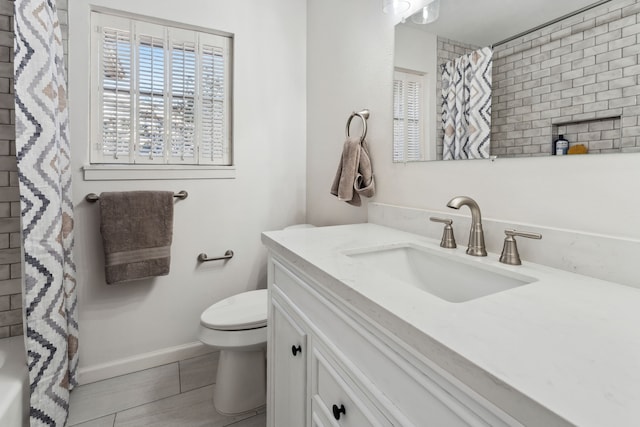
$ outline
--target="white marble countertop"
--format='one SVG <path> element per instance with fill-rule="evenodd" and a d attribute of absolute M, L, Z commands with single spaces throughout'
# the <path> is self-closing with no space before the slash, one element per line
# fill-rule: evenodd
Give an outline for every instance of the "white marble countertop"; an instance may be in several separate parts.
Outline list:
<path fill-rule="evenodd" d="M 383 326 L 524 424 L 545 425 L 551 412 L 568 423 L 583 426 L 640 426 L 640 290 L 630 287 L 525 262 L 520 266 L 508 266 L 498 262 L 498 254 L 490 253 L 488 257 L 469 257 L 461 245 L 455 250 L 438 248 L 439 241 L 373 224 L 351 225 L 265 232 L 262 240 L 268 248 L 294 263 L 297 267 Z M 345 255 L 346 250 L 401 244 L 406 243 L 434 248 L 450 255 L 538 278 L 536 282 L 462 303 L 450 303 L 428 293 L 401 283 Z"/>

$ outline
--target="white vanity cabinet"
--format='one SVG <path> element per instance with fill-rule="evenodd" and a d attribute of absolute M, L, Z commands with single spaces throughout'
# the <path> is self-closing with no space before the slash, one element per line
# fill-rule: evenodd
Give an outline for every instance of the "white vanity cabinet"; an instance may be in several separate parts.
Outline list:
<path fill-rule="evenodd" d="M 267 427 L 345 426 L 354 427 L 383 426 L 449 427 L 464 426 L 516 426 L 522 425 L 434 364 L 401 342 L 384 328 L 354 309 L 342 298 L 337 297 L 321 283 L 314 281 L 280 255 L 272 252 L 269 259 L 268 280 L 270 294 L 269 311 Z"/>

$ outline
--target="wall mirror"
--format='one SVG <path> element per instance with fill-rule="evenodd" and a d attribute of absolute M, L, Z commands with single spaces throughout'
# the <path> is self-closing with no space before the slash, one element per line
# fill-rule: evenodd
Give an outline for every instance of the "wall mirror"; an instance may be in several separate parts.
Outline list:
<path fill-rule="evenodd" d="M 393 162 L 586 154 L 640 152 L 640 107 L 636 104 L 640 91 L 640 0 L 612 0 L 595 2 L 591 0 L 538 0 L 534 2 L 523 0 L 423 0 L 432 10 L 419 8 L 412 16 L 399 16 L 395 30 L 393 123 Z M 448 78 L 443 81 L 448 98 L 442 96 L 443 78 L 441 64 L 447 64 Z M 491 78 L 490 84 L 483 80 L 488 73 Z"/>

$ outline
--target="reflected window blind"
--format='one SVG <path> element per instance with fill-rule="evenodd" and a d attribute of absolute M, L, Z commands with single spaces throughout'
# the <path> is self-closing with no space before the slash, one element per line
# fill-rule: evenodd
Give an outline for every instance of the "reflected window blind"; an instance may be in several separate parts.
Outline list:
<path fill-rule="evenodd" d="M 420 81 L 407 81 L 406 112 L 406 155 L 407 161 L 416 161 L 421 159 L 422 133 L 421 109 L 422 99 L 421 95 L 423 92 Z"/>
<path fill-rule="evenodd" d="M 92 54 L 92 75 L 97 75 L 92 86 L 92 105 L 99 105 L 92 115 L 92 136 L 96 143 L 92 144 L 91 163 L 146 164 L 231 165 L 230 99 L 231 95 L 230 58 L 231 38 L 203 32 L 173 27 L 96 12 L 92 12 L 92 25 L 96 29 L 92 41 L 92 52 L 99 51 L 99 55 Z"/>
<path fill-rule="evenodd" d="M 393 162 L 419 161 L 423 159 L 424 135 L 424 116 L 423 105 L 425 101 L 425 95 L 424 76 L 418 74 L 396 70 L 394 74 L 393 91 L 394 132 L 393 137 Z"/>
<path fill-rule="evenodd" d="M 394 113 L 393 130 L 393 162 L 404 162 L 405 121 L 404 123 L 405 113 L 404 81 L 396 78 L 393 83 L 393 109 Z"/>

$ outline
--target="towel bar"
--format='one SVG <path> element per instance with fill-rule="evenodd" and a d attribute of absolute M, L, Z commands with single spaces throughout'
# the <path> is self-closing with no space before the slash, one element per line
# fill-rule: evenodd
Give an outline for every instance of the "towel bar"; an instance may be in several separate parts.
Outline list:
<path fill-rule="evenodd" d="M 93 203 L 97 202 L 99 200 L 99 196 L 98 195 L 94 193 L 90 193 L 85 196 L 85 200 L 88 202 Z M 180 199 L 186 199 L 188 196 L 188 192 L 183 190 L 181 192 L 175 193 L 173 197 Z"/>
<path fill-rule="evenodd" d="M 362 120 L 363 126 L 363 132 L 361 137 L 360 142 L 364 141 L 367 133 L 367 120 L 370 116 L 370 112 L 367 108 L 363 110 L 358 112 L 353 112 L 350 116 L 347 122 L 346 127 L 346 136 L 349 137 L 350 135 L 350 124 L 353 118 L 357 116 Z"/>
<path fill-rule="evenodd" d="M 230 259 L 234 256 L 234 252 L 231 250 L 227 250 L 223 256 L 218 257 L 210 258 L 204 253 L 200 253 L 197 258 L 199 262 L 204 262 L 221 260 L 225 260 Z"/>

